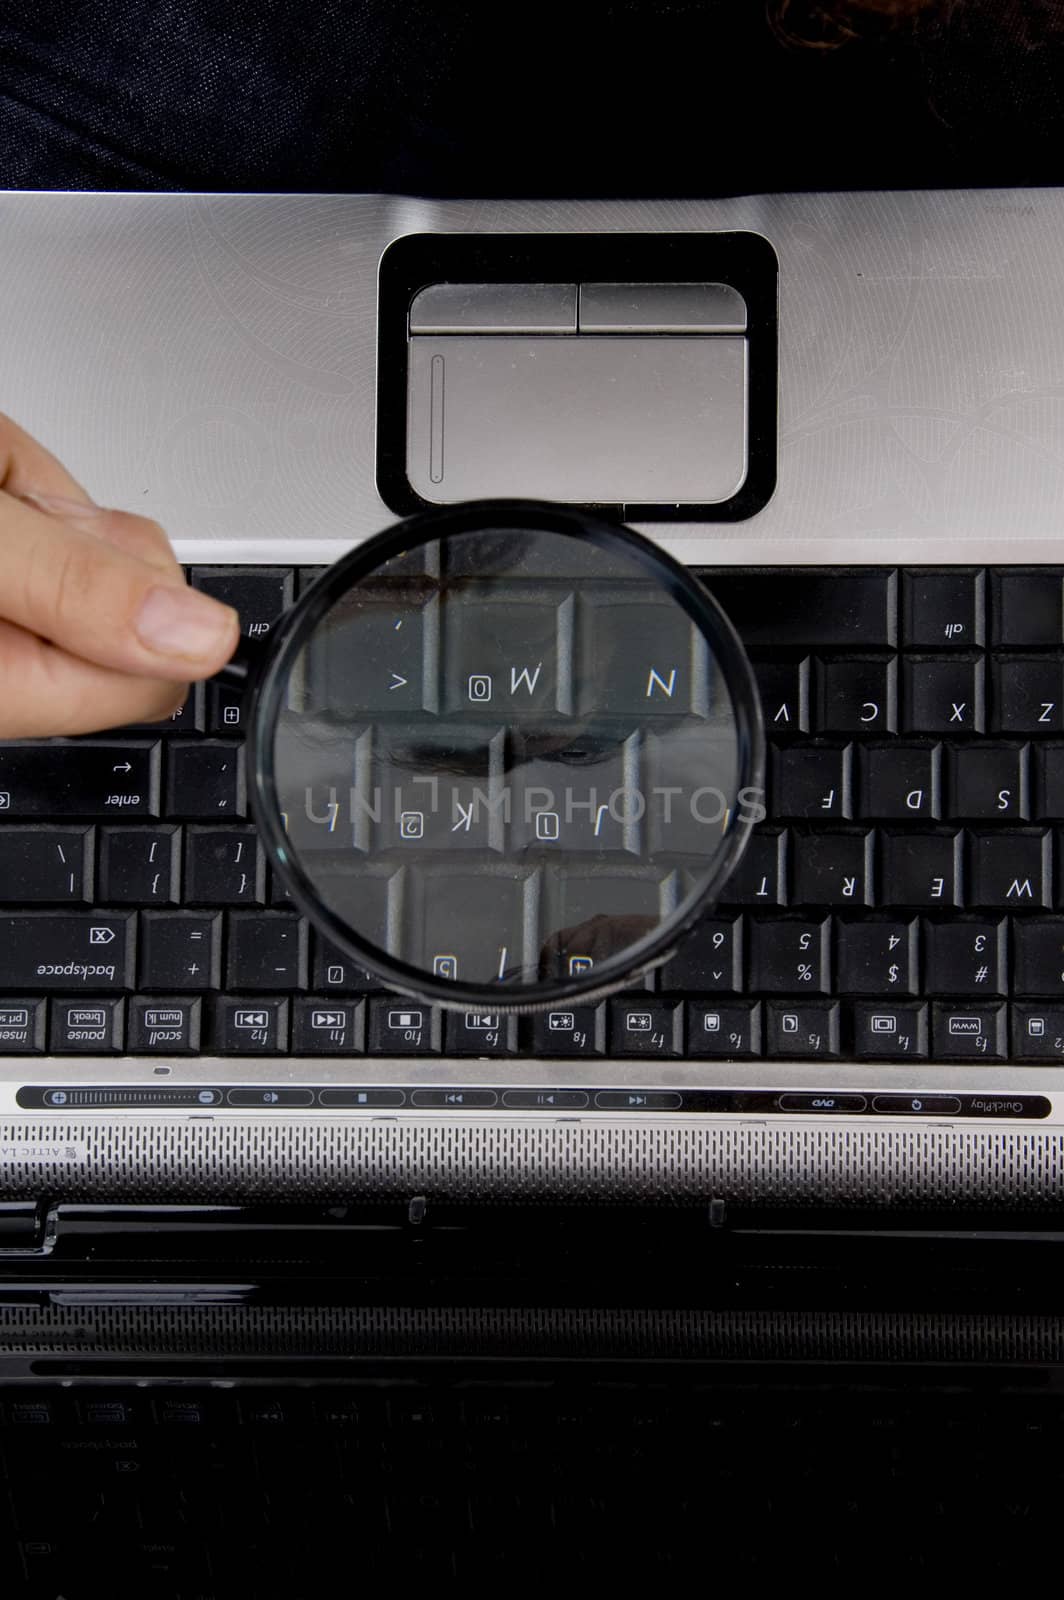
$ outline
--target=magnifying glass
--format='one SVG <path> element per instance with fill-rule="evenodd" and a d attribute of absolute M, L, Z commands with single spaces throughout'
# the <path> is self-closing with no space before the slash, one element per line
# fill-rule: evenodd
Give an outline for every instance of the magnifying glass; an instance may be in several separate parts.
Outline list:
<path fill-rule="evenodd" d="M 519 501 L 482 501 L 417 515 L 362 544 L 322 575 L 280 622 L 262 659 L 233 662 L 225 675 L 243 680 L 252 700 L 248 721 L 251 808 L 273 866 L 297 905 L 340 951 L 399 991 L 454 1007 L 521 1013 L 606 994 L 667 957 L 720 891 L 762 812 L 763 731 L 754 678 L 740 641 L 708 590 L 660 549 L 625 527 L 550 505 Z"/>

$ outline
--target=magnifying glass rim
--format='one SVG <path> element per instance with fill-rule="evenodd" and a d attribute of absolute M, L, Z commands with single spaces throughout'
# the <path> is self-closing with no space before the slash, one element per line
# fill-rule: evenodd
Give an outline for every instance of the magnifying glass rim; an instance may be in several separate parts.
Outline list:
<path fill-rule="evenodd" d="M 296 854 L 289 852 L 277 795 L 273 746 L 292 665 L 323 617 L 354 585 L 378 571 L 386 561 L 456 534 L 525 529 L 577 538 L 605 549 L 619 547 L 665 589 L 710 640 L 731 698 L 738 746 L 736 794 L 764 788 L 764 735 L 760 701 L 751 667 L 736 631 L 714 597 L 680 562 L 628 526 L 548 503 L 521 499 L 492 499 L 418 513 L 367 539 L 323 572 L 277 624 L 261 676 L 255 685 L 246 741 L 252 813 L 272 863 L 298 907 L 334 945 L 397 992 L 455 1009 L 475 1007 L 509 1015 L 535 1013 L 561 1002 L 598 999 L 615 992 L 635 975 L 668 961 L 685 934 L 702 918 L 740 857 L 754 825 L 752 817 L 737 815 L 705 883 L 685 911 L 671 914 L 646 941 L 638 941 L 592 968 L 587 976 L 528 985 L 526 994 L 503 983 L 479 985 L 441 978 L 383 952 L 354 931 L 323 902 Z"/>

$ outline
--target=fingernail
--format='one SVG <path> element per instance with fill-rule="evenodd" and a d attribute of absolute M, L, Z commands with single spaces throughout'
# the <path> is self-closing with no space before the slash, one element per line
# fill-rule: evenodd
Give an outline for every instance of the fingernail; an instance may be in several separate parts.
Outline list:
<path fill-rule="evenodd" d="M 156 586 L 148 591 L 135 621 L 136 632 L 144 645 L 155 653 L 194 661 L 215 657 L 228 644 L 235 644 L 236 634 L 234 610 L 187 586 Z"/>
<path fill-rule="evenodd" d="M 105 508 L 91 501 L 84 501 L 62 495 L 40 494 L 28 491 L 20 495 L 21 499 L 49 513 L 69 517 L 87 517 L 101 515 Z"/>

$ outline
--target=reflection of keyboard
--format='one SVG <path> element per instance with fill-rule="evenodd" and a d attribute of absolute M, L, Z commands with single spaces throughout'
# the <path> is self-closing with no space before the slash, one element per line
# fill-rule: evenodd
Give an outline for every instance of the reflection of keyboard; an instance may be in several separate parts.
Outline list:
<path fill-rule="evenodd" d="M 105 1595 L 221 1600 L 240 1594 L 314 1600 L 333 1591 L 336 1572 L 356 1567 L 360 1581 L 393 1582 L 397 1572 L 452 1579 L 492 1574 L 547 1578 L 562 1568 L 595 1578 L 676 1574 L 706 1560 L 707 1515 L 721 1532 L 713 1571 L 792 1578 L 796 1547 L 813 1546 L 836 1569 L 864 1570 L 870 1529 L 888 1520 L 896 1535 L 877 1543 L 878 1571 L 958 1575 L 972 1562 L 1014 1578 L 1039 1559 L 1029 1531 L 1055 1516 L 1060 1490 L 1059 1447 L 1064 1415 L 1055 1396 L 922 1390 L 914 1399 L 880 1389 L 803 1391 L 759 1376 L 756 1385 L 727 1389 L 669 1376 L 547 1380 L 541 1370 L 528 1381 L 416 1382 L 296 1389 L 7 1389 L 0 1402 L 0 1571 L 7 1593 L 32 1600 Z M 1002 1461 L 1009 1473 L 996 1505 L 994 1538 L 973 1542 L 954 1537 Z"/>
<path fill-rule="evenodd" d="M 170 726 L 85 739 L 8 745 L 0 757 L 0 1053 L 45 1056 L 340 1056 L 539 1055 L 571 1059 L 574 1083 L 593 1080 L 595 1058 L 827 1061 L 1041 1062 L 1064 1059 L 1064 939 L 1055 909 L 1064 886 L 1056 824 L 1064 815 L 1064 641 L 1062 568 L 720 571 L 706 579 L 739 628 L 758 668 L 770 746 L 768 821 L 759 828 L 722 904 L 674 960 L 639 989 L 599 1005 L 575 1005 L 518 1023 L 491 1013 L 447 1013 L 387 994 L 308 929 L 270 878 L 247 814 L 239 697 L 214 684 L 197 690 Z M 195 578 L 240 607 L 246 628 L 262 635 L 292 597 L 301 575 L 287 568 L 200 569 Z"/>

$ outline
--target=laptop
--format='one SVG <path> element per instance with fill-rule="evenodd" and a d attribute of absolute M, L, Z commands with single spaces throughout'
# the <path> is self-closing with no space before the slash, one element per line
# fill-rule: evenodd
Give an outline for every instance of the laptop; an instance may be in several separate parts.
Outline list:
<path fill-rule="evenodd" d="M 1064 1000 L 1059 819 L 1064 815 L 1064 568 L 1057 563 L 1062 470 L 1056 445 L 1060 195 L 984 192 L 810 195 L 660 204 L 433 202 L 375 196 L 6 193 L 0 203 L 8 332 L 0 403 L 67 462 L 98 499 L 158 518 L 196 584 L 232 602 L 259 638 L 321 568 L 410 509 L 510 491 L 619 514 L 696 571 L 733 619 L 756 666 L 769 741 L 768 813 L 717 907 L 669 963 L 606 1002 L 520 1019 L 439 1010 L 391 995 L 304 926 L 268 872 L 247 814 L 239 695 L 210 683 L 168 725 L 0 750 L 0 1154 L 10 1200 L 460 1197 L 1027 1206 L 1059 1199 Z"/>
<path fill-rule="evenodd" d="M 242 698 L 220 682 L 198 688 L 168 725 L 0 746 L 0 1239 L 5 1493 L 17 1538 L 1 1554 L 27 1594 L 272 1592 L 320 1594 L 339 1528 L 357 1523 L 365 1568 L 458 1577 L 504 1569 L 518 1539 L 542 1562 L 661 1573 L 698 1548 L 707 1495 L 734 1527 L 787 1513 L 803 1538 L 830 1494 L 835 1564 L 861 1559 L 869 1515 L 917 1499 L 936 1529 L 954 1525 L 989 1437 L 1052 1457 L 1060 1406 L 997 1401 L 1061 1355 L 1051 1272 L 1063 1175 L 1064 566 L 1057 551 L 1064 468 L 1057 445 L 1064 202 L 1055 191 L 780 196 L 695 202 L 462 202 L 342 195 L 8 193 L 0 196 L 0 275 L 8 309 L 0 405 L 59 455 L 98 500 L 158 518 L 195 584 L 237 605 L 248 637 L 264 638 L 322 568 L 408 511 L 504 492 L 549 499 L 624 519 L 692 568 L 731 616 L 756 666 L 770 751 L 766 815 L 719 903 L 670 961 L 606 1001 L 519 1018 L 438 1009 L 391 993 L 307 928 L 271 876 L 246 811 Z M 1001 1363 L 996 1386 L 972 1377 L 964 1405 L 897 1393 L 958 1362 Z M 847 1429 L 884 1468 L 860 1495 L 834 1442 Z M 920 1461 L 949 1459 L 954 1494 L 920 1478 Z M 928 1570 L 922 1545 L 900 1540 L 891 1559 Z M 843 1398 L 823 1386 L 860 1371 Z"/>

